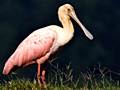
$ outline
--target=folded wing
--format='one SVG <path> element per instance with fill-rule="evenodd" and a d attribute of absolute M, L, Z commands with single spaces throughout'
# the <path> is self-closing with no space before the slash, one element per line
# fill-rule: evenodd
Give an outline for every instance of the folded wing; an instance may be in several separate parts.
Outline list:
<path fill-rule="evenodd" d="M 7 61 L 5 64 L 3 72 L 3 74 L 7 74 L 10 73 L 20 67 L 28 63 L 32 63 L 32 64 L 36 63 L 36 59 L 37 59 L 47 54 L 52 46 L 55 39 L 55 37 L 56 33 L 54 31 L 50 30 L 37 30 L 35 31 L 31 34 L 22 42 L 21 43 L 12 55 Z"/>

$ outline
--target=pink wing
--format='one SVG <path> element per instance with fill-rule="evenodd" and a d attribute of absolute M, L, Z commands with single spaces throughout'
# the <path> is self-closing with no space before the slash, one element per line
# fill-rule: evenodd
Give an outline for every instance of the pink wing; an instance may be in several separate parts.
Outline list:
<path fill-rule="evenodd" d="M 36 59 L 37 59 L 47 54 L 52 46 L 55 39 L 55 34 L 57 34 L 53 31 L 41 29 L 42 30 L 37 30 L 35 31 L 31 34 L 21 43 L 13 54 L 7 61 L 5 64 L 5 66 L 3 72 L 5 74 L 6 74 L 10 73 L 13 68 L 15 68 L 15 66 L 19 67 L 23 65 L 31 62 L 34 61 L 33 65 L 35 62 L 36 64 Z"/>

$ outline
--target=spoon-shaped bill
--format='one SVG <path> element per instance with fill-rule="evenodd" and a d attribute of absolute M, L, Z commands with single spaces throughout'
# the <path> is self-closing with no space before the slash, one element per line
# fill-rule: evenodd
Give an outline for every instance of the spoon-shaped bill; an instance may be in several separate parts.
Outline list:
<path fill-rule="evenodd" d="M 93 35 L 86 29 L 77 17 L 75 13 L 73 11 L 70 15 L 79 25 L 82 29 L 86 36 L 91 40 L 93 39 Z"/>

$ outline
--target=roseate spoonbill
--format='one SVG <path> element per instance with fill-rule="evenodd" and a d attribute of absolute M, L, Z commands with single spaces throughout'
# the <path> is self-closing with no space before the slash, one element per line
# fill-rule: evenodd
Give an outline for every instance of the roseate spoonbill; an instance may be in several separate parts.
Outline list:
<path fill-rule="evenodd" d="M 73 8 L 70 4 L 66 4 L 60 7 L 59 6 L 58 13 L 59 19 L 63 26 L 63 28 L 60 27 L 55 25 L 51 25 L 37 30 L 30 34 L 27 38 L 22 41 L 20 45 L 19 45 L 15 51 L 7 61 L 5 64 L 3 71 L 3 74 L 7 74 L 11 73 L 17 69 L 23 67 L 29 66 L 34 64 L 37 63 L 38 65 L 38 70 L 37 77 L 39 86 L 41 86 L 41 80 L 43 83 L 44 87 L 46 87 L 45 77 L 46 67 L 48 60 L 52 60 L 53 59 L 60 48 L 61 47 L 67 43 L 72 39 L 74 32 L 74 30 L 72 22 L 70 21 L 70 17 L 72 17 L 80 26 L 87 37 L 91 40 L 93 39 L 93 37 L 91 33 L 84 27 L 77 17 Z M 40 78 L 40 72 L 41 64 L 43 64 L 43 69 Z"/>

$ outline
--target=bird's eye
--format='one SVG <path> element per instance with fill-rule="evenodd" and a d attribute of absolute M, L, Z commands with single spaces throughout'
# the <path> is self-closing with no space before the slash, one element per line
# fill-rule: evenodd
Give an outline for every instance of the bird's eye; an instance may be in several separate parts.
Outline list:
<path fill-rule="evenodd" d="M 69 7 L 67 10 L 70 11 Z"/>

